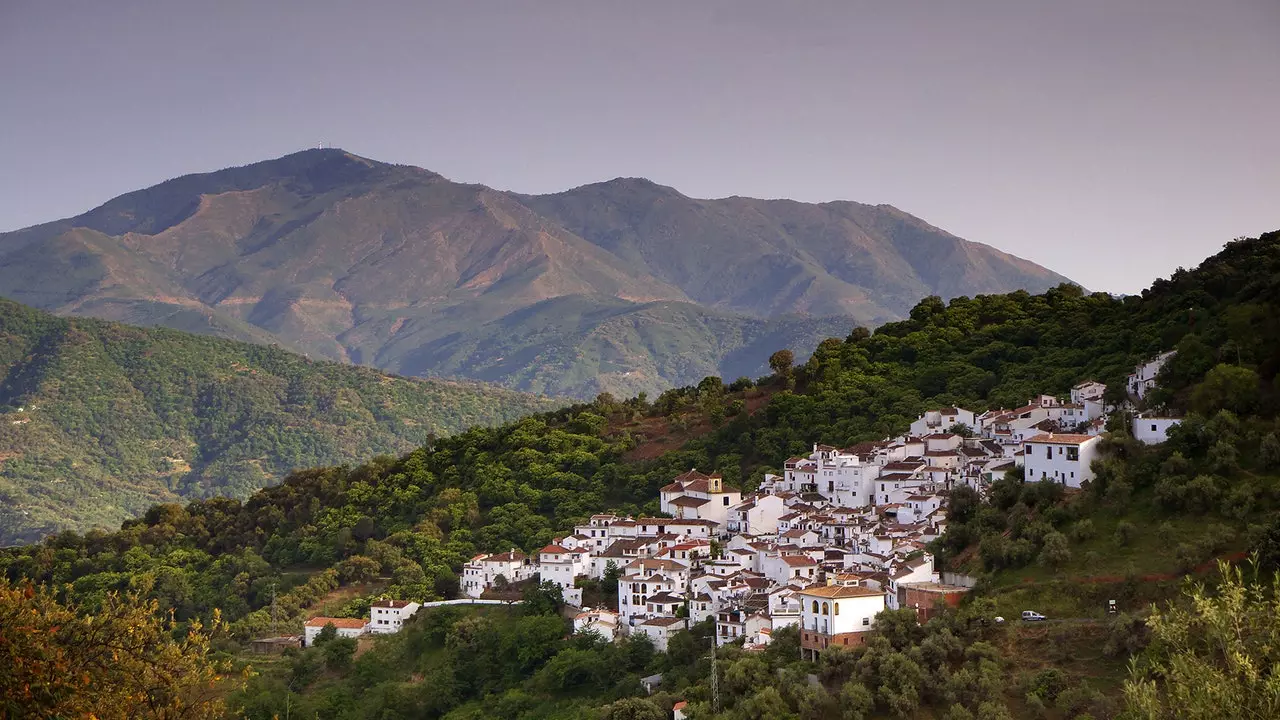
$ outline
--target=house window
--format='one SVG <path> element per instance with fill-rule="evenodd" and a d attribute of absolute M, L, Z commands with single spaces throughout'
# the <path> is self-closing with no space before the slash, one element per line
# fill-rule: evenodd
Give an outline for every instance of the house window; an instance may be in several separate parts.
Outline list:
<path fill-rule="evenodd" d="M 818 603 L 816 600 L 812 602 L 812 611 L 815 615 L 819 612 L 819 608 Z"/>
<path fill-rule="evenodd" d="M 1151 426 L 1151 430 L 1152 432 L 1156 432 L 1157 430 L 1157 426 L 1156 424 L 1152 424 Z"/>
<path fill-rule="evenodd" d="M 1053 448 L 1047 445 L 1046 450 L 1046 458 L 1048 459 L 1052 459 L 1052 450 Z"/>
<path fill-rule="evenodd" d="M 1073 447 L 1068 449 L 1067 456 L 1068 461 L 1079 461 L 1079 451 L 1077 447 Z"/>
<path fill-rule="evenodd" d="M 822 614 L 824 615 L 828 615 L 829 613 L 829 607 L 828 603 L 824 602 L 822 605 Z"/>
<path fill-rule="evenodd" d="M 865 626 L 869 626 L 870 624 L 870 619 L 865 617 L 862 620 L 862 625 Z"/>
<path fill-rule="evenodd" d="M 723 505 L 728 507 L 729 503 L 729 497 L 727 496 L 723 498 Z"/>
<path fill-rule="evenodd" d="M 839 612 L 839 607 L 838 602 L 833 604 L 833 614 L 838 616 Z"/>

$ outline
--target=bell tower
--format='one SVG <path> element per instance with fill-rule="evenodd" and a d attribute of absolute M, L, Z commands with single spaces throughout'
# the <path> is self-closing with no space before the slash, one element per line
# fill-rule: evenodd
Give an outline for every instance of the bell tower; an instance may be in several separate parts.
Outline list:
<path fill-rule="evenodd" d="M 708 494 L 718 494 L 723 492 L 723 483 L 722 476 L 718 473 L 712 473 L 708 479 Z"/>

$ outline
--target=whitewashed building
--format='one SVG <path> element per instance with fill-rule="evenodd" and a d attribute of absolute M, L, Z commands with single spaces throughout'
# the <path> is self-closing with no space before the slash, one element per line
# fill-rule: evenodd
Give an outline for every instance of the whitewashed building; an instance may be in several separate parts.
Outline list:
<path fill-rule="evenodd" d="M 370 618 L 368 624 L 368 629 L 371 633 L 382 634 L 387 634 L 399 632 L 405 622 L 414 615 L 421 605 L 416 602 L 384 599 L 376 601 L 370 605 Z"/>
<path fill-rule="evenodd" d="M 367 632 L 367 622 L 362 618 L 337 618 L 318 616 L 307 620 L 304 625 L 304 647 L 311 647 L 317 635 L 329 624 L 334 625 L 338 637 L 357 638 Z"/>
<path fill-rule="evenodd" d="M 1146 444 L 1159 444 L 1167 441 L 1169 430 L 1181 422 L 1181 418 L 1152 415 L 1140 415 L 1134 417 L 1132 423 L 1133 437 L 1137 440 Z"/>
<path fill-rule="evenodd" d="M 1094 479 L 1091 464 L 1098 454 L 1098 448 L 1101 438 L 1093 435 L 1061 434 L 1046 433 L 1028 439 L 1025 443 L 1023 461 L 1026 482 L 1053 481 L 1072 488 L 1080 488 L 1083 482 Z"/>

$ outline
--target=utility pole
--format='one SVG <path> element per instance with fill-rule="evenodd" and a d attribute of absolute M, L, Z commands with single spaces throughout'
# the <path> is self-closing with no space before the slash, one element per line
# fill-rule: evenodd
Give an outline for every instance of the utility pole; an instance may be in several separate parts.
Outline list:
<path fill-rule="evenodd" d="M 714 715 L 720 713 L 720 699 L 717 662 L 717 637 L 714 631 L 712 635 L 711 662 L 711 675 L 710 682 L 712 698 L 712 709 Z"/>

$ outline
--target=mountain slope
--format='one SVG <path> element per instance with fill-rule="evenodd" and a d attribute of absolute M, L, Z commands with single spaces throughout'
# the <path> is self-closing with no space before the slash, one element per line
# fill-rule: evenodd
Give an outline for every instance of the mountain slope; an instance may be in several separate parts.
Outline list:
<path fill-rule="evenodd" d="M 766 320 L 741 332 L 766 337 L 784 315 L 845 316 L 864 326 L 901 318 L 920 297 L 1045 289 L 1066 279 L 1028 262 L 954 237 L 896 209 L 841 202 L 818 205 L 749 199 L 695 200 L 647 181 L 620 179 L 539 198 L 453 182 L 423 169 L 374 162 L 339 150 L 311 150 L 252 165 L 179 178 L 118 197 L 81 216 L 0 235 L 0 294 L 49 311 L 189 330 L 255 342 L 271 342 L 315 356 L 416 373 L 457 373 L 526 389 L 543 386 L 529 379 L 548 369 L 456 349 L 462 337 L 479 349 L 505 347 L 507 336 L 478 334 L 510 332 L 522 312 L 563 296 L 596 299 L 570 303 L 589 316 L 617 314 L 620 300 L 643 316 L 652 302 L 689 303 Z M 720 362 L 750 319 L 702 323 L 699 337 L 666 346 L 642 342 L 643 334 L 625 332 L 602 339 L 617 348 L 621 372 L 649 376 L 647 390 L 684 382 L 679 366 L 694 352 L 693 364 L 731 374 Z M 608 330 L 587 323 L 575 335 L 551 334 L 542 348 L 530 332 L 525 354 L 535 358 L 564 346 L 588 345 Z M 553 385 L 554 389 L 633 391 L 640 385 L 572 382 Z M 819 324 L 809 323 L 812 333 L 791 333 L 805 347 L 820 341 Z M 587 376 L 594 365 L 572 364 L 571 375 Z"/>
<path fill-rule="evenodd" d="M 0 527 L 0 544 L 32 540 L 57 529 L 115 525 L 157 502 L 222 495 L 243 496 L 276 480 L 292 468 L 346 462 L 373 454 L 405 452 L 431 437 L 478 424 L 493 424 L 554 406 L 549 400 L 491 387 L 390 377 L 370 369 L 309 361 L 282 350 L 159 329 L 147 330 L 93 320 L 59 318 L 0 299 Z"/>

